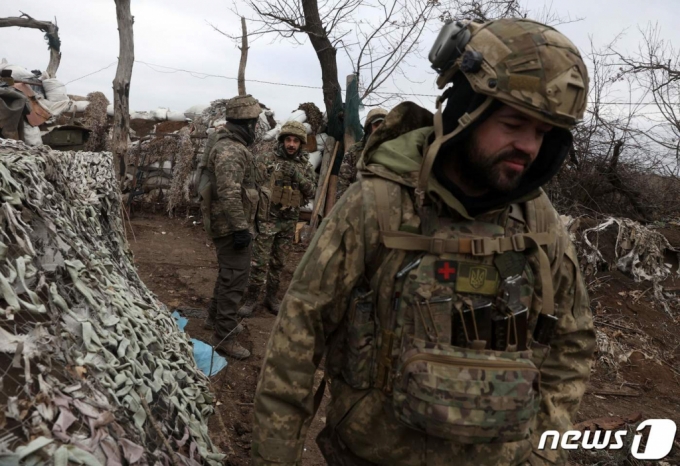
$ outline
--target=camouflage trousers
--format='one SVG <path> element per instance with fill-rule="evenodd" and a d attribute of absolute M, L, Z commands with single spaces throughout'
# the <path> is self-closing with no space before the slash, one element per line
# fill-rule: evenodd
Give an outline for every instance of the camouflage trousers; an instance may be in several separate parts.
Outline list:
<path fill-rule="evenodd" d="M 280 276 L 294 241 L 296 220 L 288 220 L 276 219 L 272 222 L 259 222 L 258 227 L 259 233 L 254 242 L 252 265 L 250 277 L 250 286 L 260 289 L 266 280 L 268 294 L 275 296 L 280 286 Z"/>
<path fill-rule="evenodd" d="M 226 338 L 238 324 L 237 312 L 248 282 L 248 277 L 251 266 L 251 253 L 252 243 L 247 248 L 238 250 L 233 248 L 233 235 L 213 238 L 216 250 L 219 269 L 212 298 L 208 310 L 208 320 L 213 322 L 215 330 L 215 336 L 221 339 Z"/>

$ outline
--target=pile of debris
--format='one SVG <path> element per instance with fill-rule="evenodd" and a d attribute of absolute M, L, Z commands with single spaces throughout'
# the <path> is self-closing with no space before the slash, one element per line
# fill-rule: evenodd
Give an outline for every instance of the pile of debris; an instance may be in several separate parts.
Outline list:
<path fill-rule="evenodd" d="M 0 366 L 0 464 L 86 464 L 90 466 L 131 464 L 180 465 L 221 464 L 225 456 L 217 452 L 208 435 L 207 418 L 214 410 L 208 380 L 196 367 L 188 337 L 180 332 L 166 307 L 151 294 L 137 274 L 127 245 L 121 213 L 121 200 L 109 153 L 51 151 L 47 146 L 32 148 L 20 142 L 0 138 L 0 189 L 2 193 L 0 240 Z"/>
<path fill-rule="evenodd" d="M 581 266 L 586 275 L 594 275 L 601 270 L 618 270 L 631 276 L 636 282 L 645 281 L 651 282 L 655 297 L 669 314 L 668 296 L 664 291 L 661 283 L 674 274 L 680 276 L 680 266 L 674 271 L 673 266 L 668 259 L 671 254 L 680 259 L 680 251 L 672 246 L 664 235 L 631 219 L 610 217 L 599 223 L 587 217 L 573 218 L 564 216 L 562 220 L 572 237 L 577 248 L 578 255 L 581 259 Z"/>
<path fill-rule="evenodd" d="M 47 144 L 67 150 L 84 148 L 91 131 L 80 123 L 88 107 L 90 102 L 84 98 L 69 96 L 63 83 L 40 72 L 31 72 L 20 66 L 8 64 L 4 58 L 0 64 L 0 136 L 23 141 L 32 146 Z M 105 117 L 107 101 L 102 111 Z"/>

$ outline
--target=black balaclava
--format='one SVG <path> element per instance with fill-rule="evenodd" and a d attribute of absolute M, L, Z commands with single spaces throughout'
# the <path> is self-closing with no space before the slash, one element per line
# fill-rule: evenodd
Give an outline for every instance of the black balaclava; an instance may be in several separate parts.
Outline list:
<path fill-rule="evenodd" d="M 253 119 L 238 119 L 228 120 L 226 126 L 228 130 L 235 134 L 244 141 L 246 145 L 250 145 L 254 142 L 255 138 L 255 133 L 257 121 L 257 118 Z"/>
<path fill-rule="evenodd" d="M 545 135 L 544 140 L 538 155 L 528 170 L 523 176 L 519 186 L 511 192 L 502 192 L 492 191 L 482 196 L 473 197 L 465 195 L 460 188 L 444 175 L 443 164 L 446 157 L 454 157 L 461 151 L 466 150 L 466 143 L 473 131 L 495 111 L 503 105 L 500 101 L 495 100 L 481 116 L 457 136 L 445 142 L 440 149 L 433 165 L 433 171 L 438 182 L 453 194 L 464 206 L 471 216 L 505 206 L 530 194 L 549 181 L 560 169 L 572 145 L 572 135 L 568 130 L 555 127 Z M 442 114 L 444 134 L 449 134 L 457 128 L 460 116 L 475 111 L 488 97 L 474 92 L 467 79 L 462 73 L 458 73 L 453 79 L 453 87 L 449 88 L 447 104 Z"/>

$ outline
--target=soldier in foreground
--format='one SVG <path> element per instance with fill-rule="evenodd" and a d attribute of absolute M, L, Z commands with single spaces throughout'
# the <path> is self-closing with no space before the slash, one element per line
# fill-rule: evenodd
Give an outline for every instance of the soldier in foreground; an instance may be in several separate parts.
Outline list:
<path fill-rule="evenodd" d="M 219 269 L 205 327 L 214 330 L 213 341 L 215 348 L 236 359 L 244 359 L 250 356 L 250 351 L 240 345 L 235 337 L 244 329 L 237 319 L 238 306 L 247 287 L 251 257 L 251 235 L 254 231 L 254 220 L 259 198 L 253 156 L 247 148 L 254 141 L 256 121 L 261 111 L 258 101 L 249 95 L 231 98 L 226 105 L 226 126 L 210 135 L 202 158 L 199 164 L 200 176 L 198 191 L 201 199 L 204 228 L 215 244 Z"/>
<path fill-rule="evenodd" d="M 296 271 L 269 340 L 255 398 L 252 455 L 255 464 L 299 464 L 308 427 L 321 398 L 323 388 L 314 395 L 314 374 L 323 356 L 331 395 L 326 424 L 317 441 L 330 465 L 529 465 L 566 464 L 566 451 L 537 449 L 541 433 L 547 430 L 568 431 L 585 389 L 596 345 L 587 294 L 573 245 L 546 195 L 540 188 L 558 172 L 572 144 L 571 130 L 585 111 L 588 86 L 587 70 L 575 45 L 553 28 L 524 19 L 505 19 L 482 23 L 450 23 L 444 27 L 430 55 L 440 88 L 452 83 L 438 101 L 435 116 L 412 103 L 399 104 L 370 139 L 358 165 L 363 177 L 353 184 L 318 231 Z"/>
<path fill-rule="evenodd" d="M 251 317 L 266 277 L 265 307 L 274 314 L 278 313 L 280 304 L 277 295 L 280 283 L 280 276 L 294 240 L 295 228 L 299 218 L 300 207 L 306 204 L 314 195 L 316 187 L 314 170 L 308 159 L 308 153 L 301 148 L 307 141 L 307 134 L 304 126 L 300 122 L 293 121 L 283 124 L 278 139 L 279 143 L 275 152 L 264 155 L 257 160 L 258 180 L 262 187 L 263 196 L 258 210 L 257 223 L 258 234 L 255 240 L 254 249 L 253 265 L 245 301 L 237 313 L 241 317 Z"/>
<path fill-rule="evenodd" d="M 367 141 L 370 136 L 382 123 L 387 115 L 387 111 L 381 108 L 377 108 L 369 111 L 364 124 L 364 135 L 362 139 L 354 144 L 345 152 L 338 175 L 337 188 L 337 195 L 336 199 L 339 200 L 352 183 L 357 180 L 357 163 Z"/>

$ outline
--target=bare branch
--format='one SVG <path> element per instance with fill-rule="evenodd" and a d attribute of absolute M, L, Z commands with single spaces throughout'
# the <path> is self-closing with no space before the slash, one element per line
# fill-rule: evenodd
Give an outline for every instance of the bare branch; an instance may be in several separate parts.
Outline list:
<path fill-rule="evenodd" d="M 59 67 L 61 56 L 61 50 L 60 52 L 61 42 L 58 33 L 59 29 L 56 23 L 56 18 L 54 23 L 47 21 L 40 21 L 33 18 L 25 13 L 21 12 L 21 17 L 14 17 L 0 18 L 0 27 L 23 27 L 37 29 L 44 31 L 50 53 L 50 60 L 46 72 L 49 77 L 54 78 Z"/>

